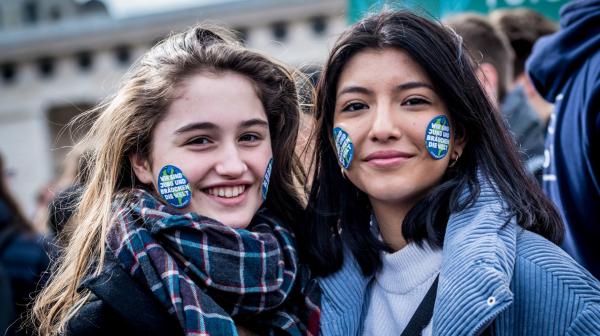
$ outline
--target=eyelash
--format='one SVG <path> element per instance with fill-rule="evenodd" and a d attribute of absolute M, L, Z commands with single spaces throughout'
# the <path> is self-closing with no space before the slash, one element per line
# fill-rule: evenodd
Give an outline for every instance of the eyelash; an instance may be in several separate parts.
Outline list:
<path fill-rule="evenodd" d="M 204 136 L 200 136 L 191 139 L 186 142 L 185 145 L 207 146 L 208 145 L 212 144 L 213 141 L 208 137 Z M 260 135 L 255 133 L 247 133 L 240 136 L 239 139 L 240 142 L 250 143 L 252 144 L 257 142 L 263 139 L 264 138 Z"/>
<path fill-rule="evenodd" d="M 428 105 L 432 104 L 426 99 L 419 97 L 411 97 L 402 102 L 402 105 L 407 106 L 424 105 L 422 104 Z"/>
<path fill-rule="evenodd" d="M 366 108 L 368 108 L 368 105 L 358 102 L 352 102 L 343 107 L 342 112 L 352 112 L 360 110 Z"/>
<path fill-rule="evenodd" d="M 209 138 L 204 136 L 199 136 L 201 137 L 197 137 L 193 138 L 186 142 L 186 145 L 207 145 L 211 143 L 212 142 Z M 199 140 L 206 140 L 206 142 L 204 142 L 200 143 Z"/>
<path fill-rule="evenodd" d="M 429 105 L 432 103 L 428 100 L 420 97 L 412 97 L 406 100 L 400 105 L 407 106 L 425 105 Z M 352 112 L 367 108 L 368 108 L 368 105 L 358 102 L 352 102 L 343 107 L 342 112 Z"/>
<path fill-rule="evenodd" d="M 248 141 L 249 142 L 254 142 L 252 143 L 262 140 L 262 138 L 259 134 L 253 133 L 247 133 L 240 136 L 239 140 L 244 142 Z M 251 140 L 245 140 L 243 139 L 248 137 L 252 137 L 255 139 Z"/>

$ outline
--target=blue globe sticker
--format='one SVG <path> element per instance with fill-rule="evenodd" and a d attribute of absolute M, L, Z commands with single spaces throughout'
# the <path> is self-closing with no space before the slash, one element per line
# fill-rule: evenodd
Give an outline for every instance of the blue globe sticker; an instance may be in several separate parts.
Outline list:
<path fill-rule="evenodd" d="M 262 192 L 262 198 L 264 202 L 266 200 L 269 186 L 271 173 L 272 169 L 272 165 L 273 159 L 271 158 L 267 166 L 264 177 L 261 190 Z"/>
<path fill-rule="evenodd" d="M 338 159 L 340 163 L 344 169 L 348 169 L 352 161 L 354 152 L 354 147 L 348 133 L 341 128 L 337 127 L 333 129 L 334 140 L 337 152 Z"/>
<path fill-rule="evenodd" d="M 426 130 L 425 141 L 425 145 L 430 155 L 437 160 L 441 159 L 447 155 L 449 147 L 451 134 L 449 121 L 446 116 L 440 115 L 433 118 L 429 123 Z"/>
<path fill-rule="evenodd" d="M 166 165 L 160 170 L 158 178 L 158 190 L 163 199 L 176 208 L 185 208 L 190 203 L 191 197 L 191 189 L 187 179 L 183 173 L 178 167 L 171 165 Z"/>

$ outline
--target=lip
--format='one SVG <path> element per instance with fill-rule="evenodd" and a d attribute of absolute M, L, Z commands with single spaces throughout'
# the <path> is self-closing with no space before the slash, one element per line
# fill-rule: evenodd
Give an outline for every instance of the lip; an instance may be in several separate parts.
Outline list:
<path fill-rule="evenodd" d="M 201 189 L 205 189 L 221 187 L 228 187 L 232 186 L 243 185 L 249 186 L 253 183 L 252 182 L 245 180 L 233 180 L 229 181 L 223 181 L 216 183 L 206 185 L 202 187 L 201 188 Z"/>
<path fill-rule="evenodd" d="M 384 150 L 382 151 L 377 151 L 370 154 L 364 159 L 368 164 L 376 168 L 388 168 L 395 167 L 403 163 L 414 156 L 414 155 L 400 151 L 394 150 Z"/>
<path fill-rule="evenodd" d="M 204 195 L 205 195 L 211 200 L 223 206 L 230 207 L 238 206 L 244 203 L 246 199 L 250 189 L 252 190 L 253 184 L 247 181 L 237 180 L 232 181 L 225 181 L 212 184 L 204 187 L 200 189 Z M 206 190 L 212 188 L 237 186 L 240 185 L 244 185 L 245 189 L 242 193 L 235 197 L 231 197 L 227 198 L 209 194 Z"/>

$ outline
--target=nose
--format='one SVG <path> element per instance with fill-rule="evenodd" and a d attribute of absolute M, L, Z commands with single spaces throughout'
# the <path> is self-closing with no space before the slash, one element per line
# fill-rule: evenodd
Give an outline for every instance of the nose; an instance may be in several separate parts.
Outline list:
<path fill-rule="evenodd" d="M 245 162 L 238 148 L 234 145 L 230 145 L 221 153 L 221 157 L 215 168 L 217 174 L 230 178 L 237 178 L 242 176 L 248 169 L 248 167 Z"/>
<path fill-rule="evenodd" d="M 402 134 L 398 124 L 397 118 L 394 114 L 396 111 L 391 106 L 385 105 L 375 109 L 371 126 L 369 133 L 369 137 L 372 141 L 381 142 L 385 142 L 393 140 L 398 140 Z"/>

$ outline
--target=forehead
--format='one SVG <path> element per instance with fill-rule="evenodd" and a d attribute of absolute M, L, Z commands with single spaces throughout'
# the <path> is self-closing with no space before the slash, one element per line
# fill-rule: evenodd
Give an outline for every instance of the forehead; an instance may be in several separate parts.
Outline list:
<path fill-rule="evenodd" d="M 383 49 L 365 49 L 352 56 L 344 66 L 338 82 L 338 92 L 344 84 L 378 85 L 383 85 L 390 84 L 397 85 L 402 82 L 415 81 L 431 84 L 430 80 L 422 67 L 407 53 L 401 49 L 391 48 L 385 48 Z"/>
<path fill-rule="evenodd" d="M 164 120 L 174 124 L 190 122 L 210 122 L 220 125 L 236 124 L 245 120 L 258 118 L 266 120 L 266 114 L 253 82 L 245 76 L 234 72 L 225 72 L 221 73 L 203 73 L 194 75 L 182 82 L 176 90 L 176 95 L 168 109 Z"/>

